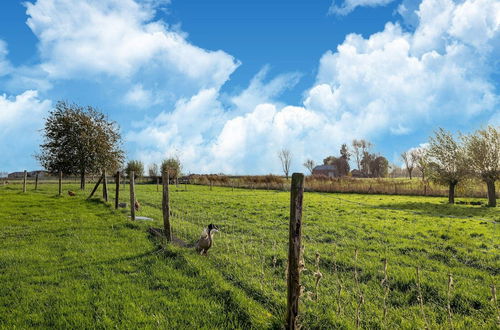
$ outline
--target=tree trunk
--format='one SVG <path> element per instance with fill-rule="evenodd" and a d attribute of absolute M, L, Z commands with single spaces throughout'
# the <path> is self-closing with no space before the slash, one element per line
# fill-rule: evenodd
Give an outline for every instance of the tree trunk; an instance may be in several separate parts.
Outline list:
<path fill-rule="evenodd" d="M 454 204 L 455 202 L 455 189 L 456 183 L 454 182 L 450 182 L 449 185 L 449 204 Z"/>
<path fill-rule="evenodd" d="M 80 188 L 81 190 L 85 190 L 85 170 L 82 170 L 81 173 L 80 184 Z"/>
<path fill-rule="evenodd" d="M 496 196 L 495 185 L 495 181 L 490 179 L 486 181 L 488 194 L 488 206 L 491 207 L 496 207 Z"/>
<path fill-rule="evenodd" d="M 412 178 L 412 170 L 408 170 L 409 176 L 410 181 Z"/>

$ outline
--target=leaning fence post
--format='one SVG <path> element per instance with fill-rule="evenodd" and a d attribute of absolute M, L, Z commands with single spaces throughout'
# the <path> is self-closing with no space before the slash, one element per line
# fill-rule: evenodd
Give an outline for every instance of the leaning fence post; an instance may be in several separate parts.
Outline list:
<path fill-rule="evenodd" d="M 304 187 L 304 175 L 301 173 L 293 173 L 292 178 L 290 208 L 289 246 L 288 259 L 288 272 L 287 295 L 287 304 L 286 329 L 297 329 L 297 319 L 299 312 L 300 284 L 300 280 L 301 240 L 302 216 L 302 206 Z"/>
<path fill-rule="evenodd" d="M 59 188 L 58 193 L 59 191 L 59 196 L 63 195 L 62 194 L 62 171 L 59 171 Z"/>
<path fill-rule="evenodd" d="M 40 174 L 36 173 L 35 178 L 35 190 L 39 189 L 38 188 L 38 181 L 39 175 Z"/>
<path fill-rule="evenodd" d="M 131 220 L 134 221 L 135 221 L 135 184 L 134 179 L 135 175 L 134 171 L 131 171 L 130 174 L 130 202 L 131 216 Z"/>
<path fill-rule="evenodd" d="M 103 198 L 105 202 L 108 202 L 108 194 L 107 183 L 106 170 L 104 170 L 103 173 Z"/>
<path fill-rule="evenodd" d="M 170 242 L 172 239 L 170 221 L 170 216 L 169 193 L 169 175 L 168 171 L 162 173 L 163 194 L 162 201 L 162 206 L 164 226 L 164 232 L 167 242 Z"/>
<path fill-rule="evenodd" d="M 116 175 L 115 184 L 115 209 L 118 209 L 119 199 L 120 181 L 120 171 L 117 171 Z"/>
<path fill-rule="evenodd" d="M 23 177 L 23 193 L 27 192 L 26 191 L 26 186 L 27 176 L 27 172 L 28 171 L 24 170 Z"/>

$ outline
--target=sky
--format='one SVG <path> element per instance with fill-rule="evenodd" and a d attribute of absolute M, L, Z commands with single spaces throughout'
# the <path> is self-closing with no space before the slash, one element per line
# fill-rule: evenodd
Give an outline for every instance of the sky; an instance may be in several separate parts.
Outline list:
<path fill-rule="evenodd" d="M 0 172 L 40 169 L 33 156 L 38 152 L 45 118 L 57 101 L 62 100 L 95 107 L 119 124 L 127 159 L 139 159 L 147 166 L 172 156 L 180 158 L 185 173 L 280 174 L 279 150 L 286 148 L 292 152 L 292 171 L 307 171 L 302 165 L 307 158 L 319 163 L 329 155 L 338 155 L 341 144 L 362 137 L 374 144 L 373 150 L 399 165 L 401 152 L 425 143 L 438 127 L 457 132 L 468 133 L 487 125 L 500 125 L 500 2 L 496 0 L 196 0 L 44 0 L 18 1 L 0 1 Z"/>

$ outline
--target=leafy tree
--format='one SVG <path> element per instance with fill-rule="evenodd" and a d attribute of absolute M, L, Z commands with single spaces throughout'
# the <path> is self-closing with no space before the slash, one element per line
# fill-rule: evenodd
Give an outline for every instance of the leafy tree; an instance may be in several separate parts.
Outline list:
<path fill-rule="evenodd" d="M 383 177 L 387 177 L 388 175 L 389 167 L 389 163 L 387 159 L 385 157 L 381 156 L 373 156 L 371 161 L 370 163 L 370 167 L 371 177 L 375 177 L 378 178 Z"/>
<path fill-rule="evenodd" d="M 308 159 L 304 162 L 303 166 L 307 168 L 310 172 L 311 176 L 312 175 L 314 167 L 315 167 L 315 163 L 314 160 L 310 159 Z"/>
<path fill-rule="evenodd" d="M 429 169 L 430 160 L 429 156 L 428 149 L 424 147 L 419 147 L 421 148 L 414 149 L 415 161 L 415 167 L 421 172 L 422 176 L 422 180 L 424 184 L 427 182 Z"/>
<path fill-rule="evenodd" d="M 153 163 L 149 165 L 148 170 L 148 174 L 150 178 L 154 178 L 159 176 L 159 168 L 157 164 L 155 163 Z"/>
<path fill-rule="evenodd" d="M 339 176 L 344 176 L 348 175 L 350 171 L 350 167 L 348 162 L 345 158 L 341 157 L 338 158 L 334 156 L 329 156 L 323 160 L 324 165 L 332 165 L 336 167 L 338 177 Z"/>
<path fill-rule="evenodd" d="M 432 179 L 437 182 L 449 185 L 449 195 L 448 199 L 450 204 L 453 204 L 455 199 L 455 187 L 468 173 L 466 162 L 466 156 L 464 147 L 460 143 L 456 141 L 451 133 L 441 128 L 429 139 L 429 150 L 428 154 L 431 159 L 429 166 Z"/>
<path fill-rule="evenodd" d="M 138 178 L 143 177 L 144 173 L 144 165 L 141 161 L 137 160 L 130 160 L 127 164 L 125 171 L 126 172 L 128 177 L 131 177 L 131 173 L 133 170 L 134 174 L 134 179 Z"/>
<path fill-rule="evenodd" d="M 487 184 L 488 198 L 488 206 L 492 207 L 496 207 L 496 200 L 495 181 L 500 180 L 500 133 L 498 129 L 493 126 L 489 126 L 485 129 L 481 129 L 470 135 L 462 137 L 466 149 L 467 157 L 467 162 L 475 175 L 481 178 Z"/>
<path fill-rule="evenodd" d="M 289 173 L 290 168 L 292 159 L 292 155 L 289 149 L 281 149 L 283 150 L 279 151 L 278 155 L 282 168 L 283 171 L 287 179 L 288 179 Z"/>
<path fill-rule="evenodd" d="M 170 178 L 172 178 L 177 179 L 181 174 L 181 172 L 182 168 L 181 163 L 178 157 L 168 157 L 170 158 L 166 159 L 162 162 L 161 169 L 161 173 L 164 173 L 168 171 L 169 177 Z"/>
<path fill-rule="evenodd" d="M 361 161 L 361 171 L 364 175 L 366 177 L 370 177 L 371 175 L 371 170 L 370 166 L 376 157 L 376 155 L 374 154 L 368 153 L 370 152 L 365 151 L 363 155 L 363 157 Z"/>
<path fill-rule="evenodd" d="M 63 101 L 59 101 L 46 119 L 43 131 L 44 143 L 40 145 L 41 151 L 35 157 L 46 170 L 52 173 L 60 171 L 67 174 L 80 174 L 81 182 L 81 189 L 85 189 L 85 175 L 98 173 L 103 170 L 115 171 L 123 163 L 124 153 L 121 149 L 121 138 L 118 125 L 112 121 L 108 121 L 104 114 L 92 107 L 83 107 Z"/>
<path fill-rule="evenodd" d="M 344 144 L 346 143 L 342 144 L 340 151 L 340 157 L 344 159 L 348 162 L 350 159 L 351 154 L 346 144 Z"/>

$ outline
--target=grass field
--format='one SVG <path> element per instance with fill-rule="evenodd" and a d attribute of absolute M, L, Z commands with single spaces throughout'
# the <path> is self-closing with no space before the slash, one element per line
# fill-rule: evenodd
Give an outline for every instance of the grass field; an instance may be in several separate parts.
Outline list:
<path fill-rule="evenodd" d="M 252 190 L 199 186 L 171 186 L 172 219 L 174 234 L 191 245 L 196 240 L 204 226 L 214 222 L 220 229 L 208 257 L 199 256 L 190 248 L 169 245 L 162 249 L 163 242 L 149 237 L 146 230 L 150 226 L 161 227 L 161 196 L 154 185 L 137 185 L 136 194 L 142 206 L 137 215 L 153 217 L 153 222 L 128 220 L 128 210 L 114 211 L 111 206 L 96 199 L 87 202 L 75 185 L 64 187 L 77 192 L 77 197 L 56 196 L 57 185 L 42 184 L 39 191 L 23 194 L 19 185 L 0 186 L 0 327 L 93 328 L 115 327 L 122 328 L 152 327 L 173 328 L 279 328 L 283 322 L 286 299 L 286 257 L 288 233 L 289 192 Z M 499 313 L 492 296 L 491 285 L 500 286 L 498 221 L 500 217 L 498 209 L 467 205 L 447 205 L 444 198 L 396 196 L 305 193 L 304 199 L 304 223 L 303 232 L 305 269 L 302 273 L 304 291 L 301 301 L 301 324 L 307 329 L 355 328 L 357 318 L 362 328 L 450 328 L 450 321 L 455 328 L 497 328 Z M 387 260 L 387 281 L 382 281 L 384 277 L 384 260 Z M 128 201 L 128 185 L 120 200 Z M 420 282 L 416 276 L 416 267 L 420 267 Z M 454 284 L 449 287 L 449 273 Z"/>

